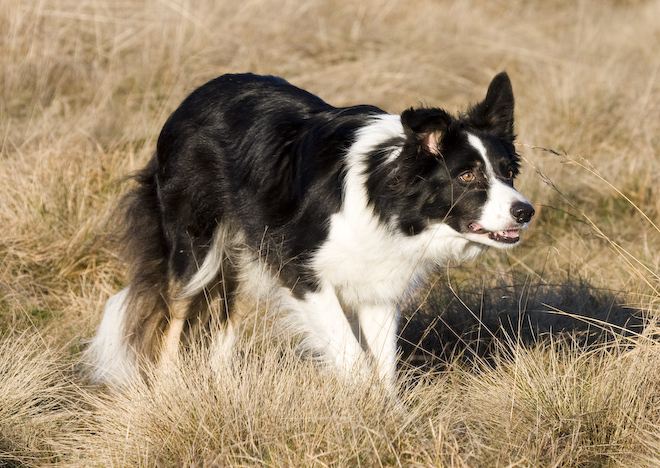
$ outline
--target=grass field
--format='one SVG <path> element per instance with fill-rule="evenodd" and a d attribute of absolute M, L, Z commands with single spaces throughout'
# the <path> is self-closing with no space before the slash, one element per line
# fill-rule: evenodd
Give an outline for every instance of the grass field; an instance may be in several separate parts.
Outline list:
<path fill-rule="evenodd" d="M 272 467 L 541 467 L 660 466 L 660 127 L 660 1 L 642 0 L 533 1 L 439 0 L 242 0 L 0 0 L 0 466 L 151 467 L 267 466 Z M 248 332 L 231 367 L 219 376 L 205 365 L 202 347 L 191 349 L 178 369 L 119 390 L 89 386 L 80 371 L 79 356 L 98 324 L 104 302 L 123 286 L 125 268 L 110 247 L 114 206 L 127 187 L 122 178 L 148 161 L 163 121 L 192 89 L 221 73 L 245 71 L 279 75 L 339 106 L 368 102 L 395 113 L 420 103 L 456 111 L 482 98 L 490 79 L 502 69 L 510 73 L 516 97 L 517 145 L 525 163 L 517 187 L 535 204 L 537 215 L 519 248 L 507 254 L 492 252 L 473 263 L 440 271 L 406 305 L 400 340 L 403 351 L 399 398 L 393 400 L 377 382 L 347 382 L 295 354 L 289 341 Z"/>

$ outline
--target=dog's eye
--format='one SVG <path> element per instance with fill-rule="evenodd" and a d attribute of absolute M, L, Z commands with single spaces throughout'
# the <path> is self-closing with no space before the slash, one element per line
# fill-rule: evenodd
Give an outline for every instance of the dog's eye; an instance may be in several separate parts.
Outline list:
<path fill-rule="evenodd" d="M 467 171 L 463 173 L 458 177 L 464 182 L 471 182 L 475 180 L 477 178 L 476 177 L 473 172 L 469 171 Z"/>
<path fill-rule="evenodd" d="M 514 178 L 515 174 L 513 170 L 511 169 L 509 169 L 506 171 L 507 179 L 511 179 Z"/>

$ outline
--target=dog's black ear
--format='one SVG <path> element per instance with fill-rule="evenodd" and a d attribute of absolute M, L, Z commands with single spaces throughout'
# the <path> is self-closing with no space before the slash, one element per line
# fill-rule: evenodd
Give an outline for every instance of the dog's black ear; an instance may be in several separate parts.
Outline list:
<path fill-rule="evenodd" d="M 486 97 L 483 101 L 474 106 L 468 110 L 467 117 L 470 124 L 476 128 L 485 132 L 490 133 L 502 138 L 514 140 L 514 97 L 511 82 L 506 72 L 502 72 L 495 76 L 489 86 Z"/>
<path fill-rule="evenodd" d="M 444 133 L 446 133 L 452 121 L 452 117 L 444 110 L 437 108 L 421 108 L 417 109 L 411 108 L 401 113 L 401 122 L 408 137 L 418 138 L 425 149 L 432 153 L 439 154 L 439 143 Z"/>

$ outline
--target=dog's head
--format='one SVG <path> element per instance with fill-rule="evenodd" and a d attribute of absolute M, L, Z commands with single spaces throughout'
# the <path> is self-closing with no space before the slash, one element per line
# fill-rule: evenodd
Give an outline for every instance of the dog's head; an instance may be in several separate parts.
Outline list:
<path fill-rule="evenodd" d="M 460 236 L 476 243 L 502 248 L 513 246 L 520 241 L 519 231 L 527 228 L 534 213 L 532 205 L 513 187 L 515 178 L 519 171 L 519 159 L 514 146 L 514 99 L 511 84 L 505 72 L 496 75 L 490 85 L 485 99 L 472 107 L 464 114 L 455 118 L 440 108 L 409 109 L 400 116 L 406 135 L 406 143 L 391 173 L 390 188 L 399 193 L 399 207 L 396 220 L 398 227 L 411 236 L 435 224 L 441 223 L 449 226 Z"/>

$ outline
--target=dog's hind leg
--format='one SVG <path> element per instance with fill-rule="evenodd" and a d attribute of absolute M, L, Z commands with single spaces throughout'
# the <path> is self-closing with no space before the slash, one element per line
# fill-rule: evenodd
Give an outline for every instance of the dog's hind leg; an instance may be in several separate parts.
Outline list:
<path fill-rule="evenodd" d="M 214 335 L 211 346 L 209 359 L 211 368 L 217 371 L 222 371 L 231 365 L 232 357 L 235 345 L 237 340 L 236 331 L 233 321 L 227 318 Z"/>
<path fill-rule="evenodd" d="M 192 243 L 180 252 L 187 267 L 182 270 L 189 272 L 193 269 L 192 265 L 197 265 L 193 274 L 189 274 L 189 278 L 185 282 L 181 279 L 171 279 L 168 288 L 168 324 L 161 341 L 160 358 L 161 367 L 166 366 L 172 362 L 176 362 L 183 333 L 187 325 L 197 322 L 201 327 L 205 326 L 210 319 L 209 308 L 210 301 L 219 295 L 223 296 L 225 305 L 221 319 L 220 336 L 228 335 L 227 342 L 232 342 L 231 337 L 233 330 L 229 321 L 229 314 L 231 299 L 233 295 L 233 282 L 231 268 L 224 268 L 226 261 L 225 249 L 228 243 L 228 230 L 220 225 L 214 234 L 211 244 L 205 253 L 201 265 L 194 260 L 196 256 L 202 256 L 199 251 L 194 256 L 195 247 Z M 176 268 L 170 268 L 170 275 L 174 278 Z"/>
<path fill-rule="evenodd" d="M 169 311 L 169 321 L 168 326 L 163 335 L 159 360 L 159 365 L 161 368 L 177 362 L 178 353 L 182 335 L 186 321 L 191 313 L 190 308 L 191 301 L 188 299 L 173 299 L 168 303 Z"/>

